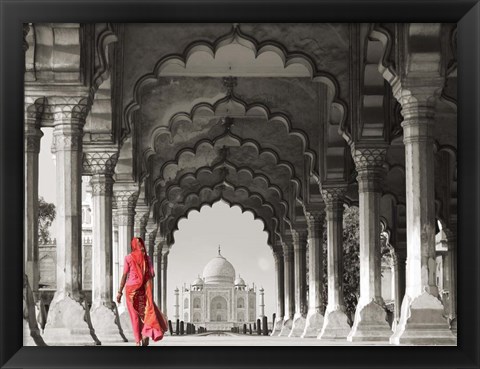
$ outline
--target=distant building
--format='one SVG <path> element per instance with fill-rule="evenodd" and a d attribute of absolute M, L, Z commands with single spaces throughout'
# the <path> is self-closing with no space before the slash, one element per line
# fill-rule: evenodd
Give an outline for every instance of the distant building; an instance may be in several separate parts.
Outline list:
<path fill-rule="evenodd" d="M 235 278 L 236 274 L 233 265 L 221 255 L 219 247 L 218 255 L 209 262 L 204 268 L 202 277 L 199 276 L 189 287 L 183 287 L 181 301 L 180 305 L 182 312 L 180 319 L 186 322 L 190 322 L 196 325 L 205 327 L 209 330 L 230 330 L 230 328 L 237 326 L 241 326 L 246 323 L 254 323 L 257 317 L 256 304 L 256 290 L 254 286 L 250 288 L 240 276 Z M 177 311 L 175 315 L 179 315 Z"/>

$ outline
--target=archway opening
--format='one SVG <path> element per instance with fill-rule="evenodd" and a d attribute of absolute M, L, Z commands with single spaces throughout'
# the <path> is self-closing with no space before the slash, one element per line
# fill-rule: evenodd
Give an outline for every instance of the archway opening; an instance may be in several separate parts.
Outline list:
<path fill-rule="evenodd" d="M 192 290 L 191 286 L 192 282 L 202 276 L 203 271 L 206 265 L 219 254 L 219 246 L 221 255 L 234 267 L 235 274 L 231 289 L 240 275 L 246 284 L 246 294 L 251 289 L 256 290 L 256 297 L 252 308 L 256 310 L 253 319 L 257 319 L 260 313 L 260 295 L 259 290 L 262 286 L 265 291 L 265 315 L 270 316 L 275 312 L 276 305 L 275 296 L 275 273 L 273 256 L 271 248 L 267 244 L 268 234 L 264 230 L 264 224 L 249 211 L 242 212 L 240 206 L 232 206 L 221 200 L 211 206 L 205 205 L 198 211 L 191 211 L 187 218 L 179 222 L 178 230 L 174 234 L 174 243 L 169 254 L 167 286 L 168 296 L 168 310 L 173 317 L 175 313 L 175 300 L 173 290 L 178 286 L 183 301 L 190 292 L 197 294 L 207 292 L 204 287 L 201 292 Z M 211 321 L 216 321 L 218 313 L 210 311 Z M 228 308 L 237 307 L 237 300 L 232 300 Z M 216 305 L 209 304 L 210 309 L 216 309 Z M 179 316 L 184 316 L 185 311 L 180 311 Z M 203 296 L 195 296 L 204 302 Z M 206 316 L 205 312 L 199 312 L 202 317 Z M 222 315 L 222 322 L 227 319 Z"/>

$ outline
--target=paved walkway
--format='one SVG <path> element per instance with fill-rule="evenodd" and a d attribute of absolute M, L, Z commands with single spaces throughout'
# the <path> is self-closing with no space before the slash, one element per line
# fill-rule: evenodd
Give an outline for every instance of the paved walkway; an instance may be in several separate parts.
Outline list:
<path fill-rule="evenodd" d="M 308 338 L 304 339 L 300 338 L 276 337 L 252 335 L 234 334 L 226 332 L 221 334 L 215 333 L 199 334 L 195 335 L 174 336 L 166 335 L 163 340 L 156 342 L 151 342 L 149 346 L 241 346 L 347 346 L 351 345 L 358 346 L 369 346 L 373 345 L 380 346 L 389 345 L 388 342 L 359 342 L 351 343 L 346 340 L 330 341 L 319 340 L 314 338 Z M 108 344 L 112 346 L 132 346 L 135 342 L 127 342 L 129 343 Z"/>

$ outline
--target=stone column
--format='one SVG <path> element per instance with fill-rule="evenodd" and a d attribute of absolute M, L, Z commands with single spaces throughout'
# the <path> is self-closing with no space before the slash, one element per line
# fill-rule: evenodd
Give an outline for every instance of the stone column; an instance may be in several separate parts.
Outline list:
<path fill-rule="evenodd" d="M 322 193 L 326 207 L 327 231 L 327 262 L 328 284 L 328 303 L 325 314 L 324 324 L 318 339 L 344 339 L 348 336 L 350 329 L 344 301 L 343 284 L 343 201 L 346 190 L 346 187 L 336 187 L 334 188 L 323 188 Z"/>
<path fill-rule="evenodd" d="M 283 244 L 284 268 L 284 278 L 285 300 L 285 306 L 284 319 L 281 331 L 279 336 L 288 336 L 292 330 L 293 324 L 293 319 L 295 311 L 295 289 L 294 278 L 295 280 L 294 271 L 294 252 L 292 238 L 286 235 L 285 236 L 285 240 Z"/>
<path fill-rule="evenodd" d="M 323 283 L 323 224 L 325 215 L 324 210 L 320 209 L 304 209 L 308 227 L 309 261 L 309 301 L 308 312 L 306 320 L 305 329 L 301 337 L 305 338 L 318 336 L 323 326 L 324 318 L 322 313 L 323 307 L 322 291 Z"/>
<path fill-rule="evenodd" d="M 116 198 L 117 208 L 118 236 L 119 279 L 114 286 L 114 290 L 118 291 L 120 284 L 120 280 L 123 274 L 125 256 L 131 252 L 131 242 L 133 235 L 134 216 L 135 214 L 134 209 L 138 194 L 137 190 L 129 187 L 134 187 L 129 185 L 127 188 L 115 189 L 114 193 Z M 122 302 L 118 307 L 120 323 L 124 333 L 128 340 L 134 341 L 134 336 L 128 311 L 126 307 L 125 294 L 122 298 Z"/>
<path fill-rule="evenodd" d="M 84 156 L 84 172 L 92 175 L 90 182 L 92 193 L 92 208 L 93 216 L 92 239 L 92 306 L 90 312 L 92 323 L 99 338 L 102 343 L 127 341 L 119 324 L 118 312 L 113 299 L 113 290 L 112 233 L 112 212 L 113 180 L 114 169 L 119 155 L 116 150 L 111 151 L 95 149 L 97 151 L 87 152 Z"/>
<path fill-rule="evenodd" d="M 30 287 L 28 282 L 28 278 L 26 274 L 24 274 L 23 287 L 23 346 L 45 346 L 45 343 L 40 333 L 40 331 L 35 314 L 35 306 L 33 293 Z"/>
<path fill-rule="evenodd" d="M 113 276 L 112 284 L 114 299 L 116 296 L 116 291 L 118 291 L 119 282 L 120 280 L 120 276 L 121 272 L 119 268 L 120 263 L 119 262 L 119 255 L 118 232 L 118 222 L 116 202 L 116 197 L 112 197 L 112 224 L 113 232 L 112 230 L 113 243 L 112 250 L 113 270 L 112 274 Z"/>
<path fill-rule="evenodd" d="M 383 167 L 387 148 L 381 147 L 357 148 L 352 148 L 352 153 L 358 174 L 357 178 L 359 189 L 359 197 L 360 273 L 360 297 L 357 305 L 353 327 L 347 338 L 350 341 L 388 341 L 391 331 L 390 327 L 387 321 L 386 312 L 383 299 L 381 295 L 381 265 L 380 236 L 381 232 L 380 223 L 380 200 L 382 193 L 382 183 L 385 171 Z"/>
<path fill-rule="evenodd" d="M 395 288 L 394 286 L 395 299 L 394 320 L 393 324 L 392 329 L 395 330 L 400 318 L 401 306 L 405 293 L 405 285 L 406 251 L 406 245 L 399 244 L 392 255 L 393 257 L 393 266 L 394 278 Z"/>
<path fill-rule="evenodd" d="M 40 141 L 43 134 L 38 124 L 37 111 L 36 107 L 28 106 L 25 118 L 24 135 L 25 144 L 24 147 L 24 157 L 25 161 L 24 174 L 25 179 L 24 224 L 24 256 L 25 260 L 24 268 L 30 282 L 34 295 L 38 292 L 38 283 L 40 278 L 38 264 L 39 260 L 38 239 L 38 186 L 39 164 Z"/>
<path fill-rule="evenodd" d="M 155 240 L 154 257 L 154 265 L 156 276 L 154 281 L 155 295 L 155 302 L 160 310 L 163 311 L 162 300 L 162 245 L 163 239 L 160 230 L 158 230 L 156 236 Z"/>
<path fill-rule="evenodd" d="M 456 344 L 456 339 L 449 328 L 448 322 L 443 315 L 444 308 L 438 297 L 438 289 L 436 285 L 435 227 L 434 144 L 434 107 L 435 95 L 443 85 L 443 81 L 424 81 L 426 85 L 421 87 L 411 86 L 409 90 L 398 85 L 392 87 L 395 96 L 402 106 L 404 141 L 405 149 L 406 193 L 407 229 L 406 294 L 403 301 L 400 321 L 389 342 L 397 344 L 403 343 L 412 344 L 433 344 L 437 343 Z"/>
<path fill-rule="evenodd" d="M 456 249 L 457 245 L 456 240 L 456 232 L 447 236 L 447 243 L 448 251 L 447 251 L 444 263 L 444 272 L 446 276 L 446 279 L 448 291 L 448 306 L 450 329 L 451 327 L 452 331 L 456 336 L 457 330 L 457 324 L 456 295 L 456 272 L 457 266 L 456 255 L 457 251 Z"/>
<path fill-rule="evenodd" d="M 134 229 L 134 236 L 136 237 L 140 237 L 145 241 L 146 230 L 146 226 L 148 221 L 150 208 L 147 205 L 143 204 L 138 204 L 138 202 L 135 208 Z"/>
<path fill-rule="evenodd" d="M 153 264 L 153 256 L 155 244 L 156 235 L 158 227 L 153 218 L 149 218 L 146 225 L 145 242 L 146 251 L 148 255 L 151 259 Z"/>
<path fill-rule="evenodd" d="M 49 345 L 57 345 L 66 343 L 87 345 L 100 343 L 91 324 L 88 308 L 81 293 L 82 282 L 81 197 L 82 151 L 83 127 L 87 111 L 86 101 L 74 98 L 53 99 L 57 103 L 53 108 L 54 123 L 53 140 L 53 150 L 56 156 L 56 245 L 57 279 L 56 284 L 57 290 L 51 303 L 44 331 L 44 340 Z"/>
<path fill-rule="evenodd" d="M 285 303 L 284 282 L 284 270 L 283 251 L 275 251 L 273 254 L 275 265 L 275 275 L 277 295 L 277 309 L 276 320 L 273 324 L 271 336 L 278 336 L 281 330 L 285 313 L 284 312 Z"/>
<path fill-rule="evenodd" d="M 308 237 L 308 233 L 307 229 L 297 229 L 292 231 L 294 250 L 295 278 L 295 313 L 293 321 L 293 327 L 288 337 L 299 337 L 302 335 L 305 328 L 307 311 L 306 292 L 306 249 Z"/>
<path fill-rule="evenodd" d="M 161 295 L 162 301 L 162 311 L 166 316 L 167 314 L 167 273 L 168 261 L 169 247 L 165 245 L 162 249 L 161 271 L 162 276 L 161 281 L 162 291 Z"/>

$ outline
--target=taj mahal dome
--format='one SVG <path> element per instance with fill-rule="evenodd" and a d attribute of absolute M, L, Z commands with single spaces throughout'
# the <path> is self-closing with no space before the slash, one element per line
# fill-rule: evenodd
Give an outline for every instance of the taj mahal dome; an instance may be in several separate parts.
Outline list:
<path fill-rule="evenodd" d="M 180 319 L 186 322 L 191 322 L 198 326 L 203 326 L 211 331 L 220 330 L 229 330 L 233 327 L 240 326 L 247 323 L 254 323 L 257 317 L 256 288 L 254 284 L 250 288 L 240 276 L 236 277 L 236 273 L 232 264 L 222 255 L 219 247 L 217 256 L 209 261 L 203 269 L 202 277 L 198 276 L 188 287 L 184 285 L 181 292 L 181 300 L 179 288 L 175 289 L 175 319 Z M 264 291 L 262 287 L 259 291 L 261 299 L 260 308 L 260 319 L 264 314 Z M 182 316 L 180 316 L 180 300 L 182 304 Z"/>

